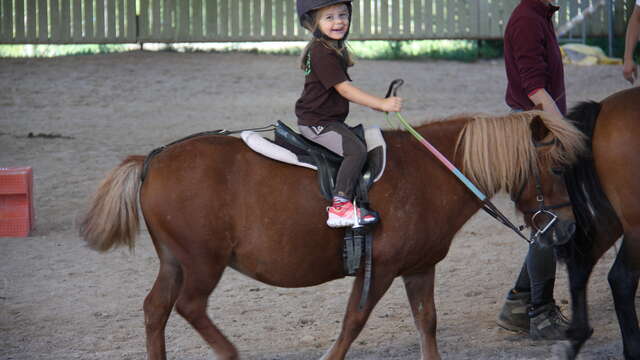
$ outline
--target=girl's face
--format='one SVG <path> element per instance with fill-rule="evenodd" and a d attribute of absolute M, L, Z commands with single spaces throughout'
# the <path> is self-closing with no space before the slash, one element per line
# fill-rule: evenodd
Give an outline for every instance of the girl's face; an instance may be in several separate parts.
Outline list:
<path fill-rule="evenodd" d="M 348 7 L 344 4 L 338 4 L 319 9 L 317 14 L 318 18 L 318 27 L 323 34 L 334 40 L 339 40 L 343 39 L 349 28 L 349 12 Z"/>

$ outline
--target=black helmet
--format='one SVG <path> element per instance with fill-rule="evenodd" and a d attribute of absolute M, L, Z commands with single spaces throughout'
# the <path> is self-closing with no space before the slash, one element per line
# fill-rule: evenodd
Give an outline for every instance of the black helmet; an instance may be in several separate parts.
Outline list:
<path fill-rule="evenodd" d="M 312 24 L 311 12 L 314 10 L 333 5 L 343 3 L 348 6 L 349 16 L 349 20 L 351 20 L 352 9 L 351 4 L 352 0 L 296 0 L 296 4 L 299 21 L 301 25 L 308 30 L 313 31 L 314 30 L 310 28 Z"/>

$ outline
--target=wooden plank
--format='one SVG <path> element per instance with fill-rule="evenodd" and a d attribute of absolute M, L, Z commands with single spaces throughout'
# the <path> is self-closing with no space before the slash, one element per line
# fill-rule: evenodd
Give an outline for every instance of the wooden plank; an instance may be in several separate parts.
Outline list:
<path fill-rule="evenodd" d="M 458 12 L 458 0 L 448 0 L 446 7 L 446 34 L 449 36 L 455 36 L 457 32 L 456 29 L 456 22 L 455 18 Z"/>
<path fill-rule="evenodd" d="M 71 40 L 70 13 L 70 0 L 60 0 L 59 4 L 60 8 L 59 17 L 60 21 L 58 25 L 59 27 L 59 37 L 60 35 L 59 42 L 68 42 Z"/>
<path fill-rule="evenodd" d="M 264 36 L 267 38 L 271 38 L 273 34 L 272 31 L 272 9 L 273 3 L 272 5 L 272 0 L 264 0 L 264 14 L 263 18 Z"/>
<path fill-rule="evenodd" d="M 420 37 L 424 31 L 424 27 L 423 0 L 414 0 L 413 5 L 413 10 L 412 14 L 411 19 L 413 25 L 412 30 L 412 34 L 416 37 Z"/>
<path fill-rule="evenodd" d="M 82 31 L 82 0 L 73 0 L 71 6 L 72 4 L 72 17 L 71 15 L 72 20 L 71 22 L 72 26 L 71 31 L 72 29 L 72 38 L 73 42 L 78 42 L 83 40 Z"/>
<path fill-rule="evenodd" d="M 162 33 L 162 5 L 161 0 L 151 0 L 151 8 L 150 19 L 151 23 L 149 29 L 150 30 L 149 35 L 149 41 L 155 37 L 159 37 Z"/>
<path fill-rule="evenodd" d="M 54 42 L 58 42 L 60 39 L 60 21 L 59 0 L 50 0 L 50 27 L 49 32 L 50 34 L 49 39 Z"/>
<path fill-rule="evenodd" d="M 291 40 L 295 39 L 295 24 L 296 20 L 295 11 L 295 4 L 293 1 L 285 0 L 285 11 L 286 19 L 285 38 Z"/>
<path fill-rule="evenodd" d="M 434 25 L 433 30 L 433 34 L 437 37 L 441 37 L 444 33 L 446 28 L 445 7 L 445 3 L 444 5 L 445 0 L 434 0 L 435 9 L 433 15 L 433 23 Z"/>
<path fill-rule="evenodd" d="M 192 38 L 195 40 L 202 40 L 203 36 L 203 5 L 202 0 L 192 0 Z"/>
<path fill-rule="evenodd" d="M 176 35 L 177 18 L 176 9 L 176 0 L 165 0 L 163 6 L 163 35 L 165 39 L 170 40 L 175 39 Z"/>
<path fill-rule="evenodd" d="M 230 33 L 232 37 L 239 36 L 240 36 L 240 20 L 241 16 L 240 11 L 239 0 L 230 0 L 231 5 L 230 9 L 231 23 L 231 31 Z"/>
<path fill-rule="evenodd" d="M 4 0 L 6 1 L 2 1 L 2 5 L 0 9 L 1 14 L 0 19 L 1 23 L 0 30 L 0 38 L 4 40 L 11 41 L 14 39 L 13 30 L 13 5 L 12 1 L 8 1 Z"/>
<path fill-rule="evenodd" d="M 229 15 L 228 0 L 220 0 L 219 3 L 220 3 L 219 12 L 220 30 L 219 35 L 221 39 L 229 37 Z"/>
<path fill-rule="evenodd" d="M 275 26 L 275 36 L 278 37 L 282 36 L 283 32 L 283 8 L 282 4 L 283 0 L 275 0 L 275 10 L 274 14 Z"/>
<path fill-rule="evenodd" d="M 137 35 L 137 18 L 138 16 L 136 12 L 136 0 L 127 0 L 126 9 L 126 38 L 127 42 L 138 42 Z"/>
<path fill-rule="evenodd" d="M 252 19 L 252 36 L 259 37 L 263 35 L 262 30 L 262 8 L 261 4 L 262 4 L 260 0 L 252 0 L 252 13 L 251 11 Z"/>
<path fill-rule="evenodd" d="M 37 17 L 36 4 L 36 0 L 27 0 L 26 7 L 27 5 L 27 13 L 26 36 L 26 42 L 35 42 L 37 39 L 36 35 L 37 25 Z"/>
<path fill-rule="evenodd" d="M 38 40 L 43 42 L 48 40 L 48 13 L 47 0 L 38 0 L 38 6 L 37 10 L 38 14 Z"/>
<path fill-rule="evenodd" d="M 362 12 L 361 25 L 361 32 L 360 30 L 361 37 L 369 36 L 372 32 L 372 12 L 371 5 L 372 1 L 363 1 L 360 6 L 362 9 L 361 14 Z"/>
<path fill-rule="evenodd" d="M 110 0 L 112 1 L 107 1 L 106 10 L 107 19 L 106 38 L 107 41 L 112 41 L 117 38 L 116 33 L 116 5 L 114 0 Z"/>
<path fill-rule="evenodd" d="M 205 36 L 210 39 L 215 38 L 218 34 L 218 4 L 217 0 L 206 0 L 205 8 L 206 12 L 206 27 Z"/>
<path fill-rule="evenodd" d="M 251 4 L 250 0 L 242 0 L 241 4 L 240 13 L 240 33 L 244 37 L 251 37 Z"/>
<path fill-rule="evenodd" d="M 379 34 L 384 36 L 388 35 L 389 31 L 389 7 L 388 0 L 381 0 L 380 5 L 380 29 Z"/>
<path fill-rule="evenodd" d="M 176 21 L 176 35 L 177 33 L 176 41 L 184 41 L 188 40 L 190 32 L 190 10 L 191 2 L 188 0 L 181 0 L 176 3 Z"/>
<path fill-rule="evenodd" d="M 404 0 L 403 4 L 402 23 L 402 34 L 409 35 L 413 34 L 412 25 L 412 9 L 411 4 L 414 2 L 418 2 L 421 0 Z"/>
<path fill-rule="evenodd" d="M 434 13 L 434 5 L 433 0 L 424 0 L 423 17 L 423 24 L 424 22 L 423 28 L 424 28 L 423 32 L 426 37 L 430 37 L 433 33 L 433 29 L 434 25 L 433 23 Z"/>
<path fill-rule="evenodd" d="M 400 22 L 400 0 L 390 0 L 391 2 L 391 29 L 390 33 L 396 36 L 399 34 Z"/>
<path fill-rule="evenodd" d="M 139 9 L 138 30 L 139 32 L 137 41 L 143 41 L 147 39 L 149 35 L 150 30 L 149 25 L 150 27 L 150 20 L 149 18 L 151 13 L 150 8 L 150 0 L 139 0 L 140 7 Z"/>
<path fill-rule="evenodd" d="M 84 39 L 93 39 L 95 34 L 94 25 L 94 0 L 84 0 L 84 31 L 83 35 Z"/>
<path fill-rule="evenodd" d="M 95 26 L 95 40 L 101 41 L 105 39 L 105 8 L 103 0 L 96 0 L 95 7 L 95 15 L 96 19 Z"/>
<path fill-rule="evenodd" d="M 15 32 L 14 37 L 15 41 L 20 42 L 25 42 L 25 36 L 26 32 L 25 27 L 25 5 L 24 0 L 16 0 L 15 5 Z"/>

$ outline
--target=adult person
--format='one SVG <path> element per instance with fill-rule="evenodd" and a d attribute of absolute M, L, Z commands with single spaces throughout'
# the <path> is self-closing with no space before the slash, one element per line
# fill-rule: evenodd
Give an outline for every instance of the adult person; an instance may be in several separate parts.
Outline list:
<path fill-rule="evenodd" d="M 636 3 L 629 19 L 626 32 L 624 60 L 623 71 L 623 75 L 626 80 L 633 84 L 637 76 L 637 67 L 633 57 L 636 46 L 640 36 L 640 0 L 636 0 Z"/>
<path fill-rule="evenodd" d="M 562 117 L 566 112 L 566 103 L 563 64 L 552 21 L 552 15 L 560 8 L 553 4 L 551 0 L 522 0 L 511 15 L 504 34 L 504 59 L 508 83 L 505 97 L 507 105 L 514 111 L 524 111 L 542 107 L 543 111 Z M 505 303 L 497 319 L 498 325 L 509 330 L 528 333 L 532 339 L 558 340 L 567 338 L 565 333 L 569 323 L 556 305 L 553 296 L 556 268 L 556 258 L 553 248 L 543 248 L 537 243 L 532 243 L 529 247 L 523 266 L 514 286 L 508 293 Z"/>

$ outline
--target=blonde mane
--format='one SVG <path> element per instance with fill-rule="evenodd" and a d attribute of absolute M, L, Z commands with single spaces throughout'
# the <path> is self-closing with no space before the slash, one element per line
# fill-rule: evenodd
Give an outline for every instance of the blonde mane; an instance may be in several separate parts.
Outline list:
<path fill-rule="evenodd" d="M 455 152 L 462 151 L 464 173 L 489 196 L 503 189 L 509 193 L 518 190 L 532 174 L 532 171 L 542 164 L 557 166 L 564 166 L 573 163 L 577 157 L 585 148 L 585 136 L 568 121 L 541 111 L 528 111 L 496 117 L 485 115 L 476 115 L 465 125 L 458 138 Z M 541 119 L 545 127 L 550 131 L 544 142 L 552 141 L 549 146 L 536 148 L 534 144 L 530 125 L 537 116 Z M 537 149 L 543 156 L 538 160 Z"/>

